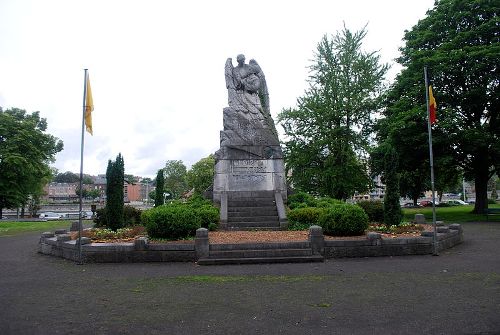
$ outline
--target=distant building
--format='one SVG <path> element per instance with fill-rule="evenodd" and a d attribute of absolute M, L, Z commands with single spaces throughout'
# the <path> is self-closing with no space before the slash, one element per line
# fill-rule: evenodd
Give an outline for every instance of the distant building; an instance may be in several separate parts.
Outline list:
<path fill-rule="evenodd" d="M 46 185 L 44 189 L 46 195 L 45 200 L 49 202 L 71 202 L 76 201 L 80 198 L 76 193 L 77 188 L 79 187 L 79 183 L 57 183 L 53 182 Z"/>

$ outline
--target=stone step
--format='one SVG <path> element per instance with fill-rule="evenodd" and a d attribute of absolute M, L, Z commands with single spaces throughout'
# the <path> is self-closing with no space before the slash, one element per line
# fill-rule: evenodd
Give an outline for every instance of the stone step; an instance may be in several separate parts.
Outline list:
<path fill-rule="evenodd" d="M 274 198 L 268 198 L 270 199 L 262 198 L 255 198 L 253 199 L 247 198 L 243 199 L 228 199 L 228 207 L 249 207 L 270 206 L 276 206 Z"/>
<path fill-rule="evenodd" d="M 267 220 L 269 221 L 263 221 L 257 222 L 259 221 L 249 222 L 244 221 L 238 222 L 239 221 L 233 222 L 228 222 L 227 226 L 234 227 L 238 227 L 242 228 L 249 227 L 256 228 L 263 227 L 261 228 L 270 227 L 279 227 L 280 225 L 279 221 L 277 220 L 271 220 L 273 221 Z"/>
<path fill-rule="evenodd" d="M 273 216 L 253 216 L 249 217 L 241 216 L 229 216 L 228 214 L 228 223 L 234 223 L 232 222 L 242 223 L 246 222 L 250 223 L 271 222 L 275 223 L 279 223 L 279 219 L 277 215 Z"/>
<path fill-rule="evenodd" d="M 259 242 L 251 243 L 225 244 L 210 244 L 209 248 L 210 252 L 214 251 L 229 250 L 253 250 L 276 249 L 310 249 L 311 247 L 310 242 L 306 241 L 297 241 L 295 242 L 264 242 L 266 243 Z"/>
<path fill-rule="evenodd" d="M 228 210 L 228 215 L 241 216 L 252 216 L 257 215 L 261 216 L 272 215 L 277 215 L 277 208 L 274 206 L 264 206 L 260 207 L 229 207 Z M 248 214 L 246 215 L 239 215 L 241 214 Z"/>
<path fill-rule="evenodd" d="M 213 265 L 236 264 L 249 264 L 272 263 L 295 263 L 318 262 L 323 262 L 324 260 L 323 256 L 319 255 L 312 255 L 308 256 L 281 257 L 267 257 L 245 258 L 207 258 L 199 259 L 197 263 L 199 265 Z"/>
<path fill-rule="evenodd" d="M 281 230 L 281 227 L 279 226 L 247 226 L 243 227 L 234 225 L 230 226 L 228 226 L 227 225 L 226 230 L 240 231 L 277 231 Z"/>
<path fill-rule="evenodd" d="M 251 198 L 273 198 L 274 200 L 274 191 L 232 191 L 227 193 L 228 197 L 228 199 L 232 199 Z"/>
<path fill-rule="evenodd" d="M 209 258 L 250 258 L 273 257 L 289 257 L 304 256 L 308 256 L 312 255 L 312 249 L 307 249 L 302 248 L 298 249 L 258 249 L 254 250 L 250 249 L 240 250 L 230 250 L 210 251 Z"/>

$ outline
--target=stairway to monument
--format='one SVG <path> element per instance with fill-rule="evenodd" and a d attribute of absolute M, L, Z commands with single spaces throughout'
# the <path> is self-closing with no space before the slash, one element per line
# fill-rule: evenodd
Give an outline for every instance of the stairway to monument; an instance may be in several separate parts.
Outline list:
<path fill-rule="evenodd" d="M 280 230 L 280 223 L 274 195 L 274 192 L 270 191 L 259 191 L 257 192 L 235 192 L 228 197 L 228 216 L 226 229 L 231 230 Z"/>
<path fill-rule="evenodd" d="M 241 264 L 272 263 L 294 263 L 317 262 L 324 262 L 324 257 L 320 255 L 314 255 L 309 242 L 289 242 L 285 243 L 249 243 L 226 245 L 228 244 L 210 244 L 209 256 L 198 260 L 197 265 L 203 265 Z"/>

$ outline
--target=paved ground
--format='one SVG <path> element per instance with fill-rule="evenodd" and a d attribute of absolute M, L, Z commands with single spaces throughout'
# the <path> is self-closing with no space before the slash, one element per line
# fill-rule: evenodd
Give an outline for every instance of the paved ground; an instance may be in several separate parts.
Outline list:
<path fill-rule="evenodd" d="M 201 267 L 191 263 L 109 264 L 80 264 L 35 253 L 38 234 L 27 234 L 14 237 L 0 237 L 0 334 L 280 334 L 500 334 L 500 223 L 464 224 L 465 242 L 439 255 L 329 260 L 321 264 L 285 264 Z"/>

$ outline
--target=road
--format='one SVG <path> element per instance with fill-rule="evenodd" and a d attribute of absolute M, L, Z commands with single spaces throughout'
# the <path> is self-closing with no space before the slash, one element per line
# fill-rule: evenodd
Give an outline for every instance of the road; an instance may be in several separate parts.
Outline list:
<path fill-rule="evenodd" d="M 36 253 L 38 234 L 27 234 L 0 238 L 0 334 L 281 334 L 500 334 L 500 223 L 465 223 L 465 242 L 437 256 L 411 256 L 329 260 L 324 263 L 302 264 L 243 265 L 203 267 L 192 263 L 105 264 L 77 265 L 69 261 Z"/>

